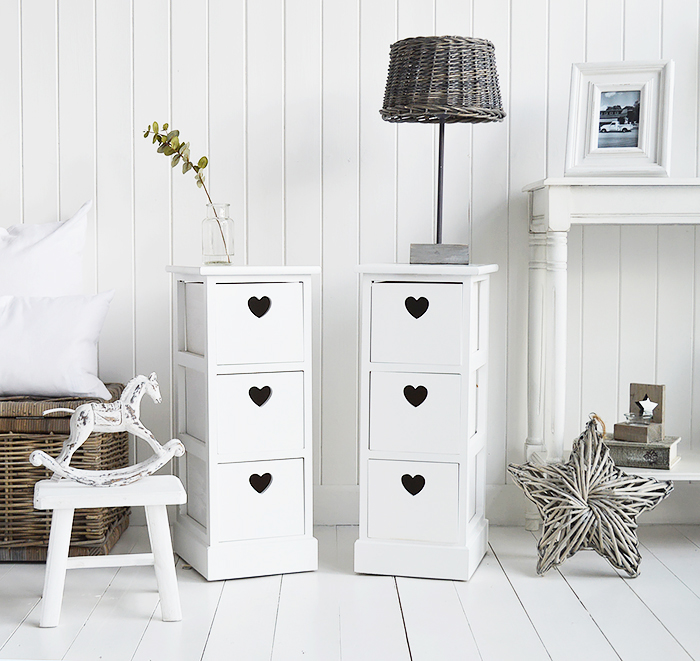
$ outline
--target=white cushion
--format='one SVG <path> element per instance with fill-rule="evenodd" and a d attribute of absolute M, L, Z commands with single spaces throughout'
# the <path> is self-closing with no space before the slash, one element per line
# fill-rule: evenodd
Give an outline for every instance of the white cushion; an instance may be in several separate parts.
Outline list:
<path fill-rule="evenodd" d="M 24 297 L 0 296 L 0 396 L 18 395 L 52 397 L 80 396 L 110 399 L 109 392 L 97 376 L 97 342 L 114 290 L 92 296 L 40 297 Z"/>
<path fill-rule="evenodd" d="M 6 229 L 0 227 L 0 295 L 29 296 L 54 296 L 79 295 L 83 293 L 83 253 L 87 224 L 87 215 L 93 204 L 89 200 L 68 221 L 13 225 Z"/>

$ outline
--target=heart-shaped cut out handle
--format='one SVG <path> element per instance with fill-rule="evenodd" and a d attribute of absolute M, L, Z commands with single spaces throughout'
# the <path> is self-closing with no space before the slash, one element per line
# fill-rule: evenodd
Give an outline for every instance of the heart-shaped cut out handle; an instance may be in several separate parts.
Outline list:
<path fill-rule="evenodd" d="M 429 302 L 427 298 L 421 297 L 417 299 L 413 297 L 407 297 L 405 300 L 405 306 L 408 312 L 416 319 L 420 318 L 427 310 L 429 306 Z"/>
<path fill-rule="evenodd" d="M 264 492 L 268 488 L 272 481 L 272 477 L 270 473 L 264 473 L 263 475 L 253 474 L 249 477 L 249 482 L 253 489 L 260 494 Z"/>
<path fill-rule="evenodd" d="M 427 388 L 421 385 L 414 387 L 410 385 L 406 385 L 403 391 L 405 397 L 408 402 L 416 408 L 424 402 L 428 394 Z"/>
<path fill-rule="evenodd" d="M 408 474 L 404 474 L 401 479 L 402 484 L 409 493 L 414 496 L 418 494 L 424 488 L 425 484 L 425 479 L 422 475 L 418 474 L 414 476 Z"/>
<path fill-rule="evenodd" d="M 270 308 L 271 304 L 270 298 L 266 296 L 259 298 L 254 296 L 249 298 L 248 302 L 248 306 L 250 310 L 256 317 L 260 318 L 266 314 Z"/>
<path fill-rule="evenodd" d="M 259 407 L 266 403 L 272 394 L 272 390 L 270 386 L 266 386 L 259 388 L 254 386 L 249 389 L 249 396 L 252 401 Z"/>

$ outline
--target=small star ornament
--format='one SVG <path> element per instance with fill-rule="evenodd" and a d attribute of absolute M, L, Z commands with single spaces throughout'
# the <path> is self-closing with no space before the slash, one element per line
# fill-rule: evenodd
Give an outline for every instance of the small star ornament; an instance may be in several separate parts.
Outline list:
<path fill-rule="evenodd" d="M 649 399 L 648 393 L 642 400 L 635 402 L 640 411 L 641 417 L 647 417 L 652 418 L 654 409 L 659 405 Z"/>
<path fill-rule="evenodd" d="M 672 492 L 673 482 L 626 474 L 616 467 L 602 439 L 604 428 L 599 417 L 592 413 L 586 428 L 574 444 L 570 459 L 565 463 L 546 464 L 540 459 L 520 465 L 510 464 L 508 470 L 516 483 L 537 507 L 543 521 L 543 532 L 538 545 L 537 573 L 541 575 L 551 568 L 559 565 L 582 549 L 592 549 L 609 561 L 612 566 L 626 572 L 631 577 L 638 576 L 641 559 L 636 531 L 638 514 L 654 507 Z"/>

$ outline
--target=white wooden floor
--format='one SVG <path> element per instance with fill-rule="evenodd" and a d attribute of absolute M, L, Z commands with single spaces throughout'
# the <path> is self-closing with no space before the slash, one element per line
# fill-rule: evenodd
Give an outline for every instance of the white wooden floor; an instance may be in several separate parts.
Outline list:
<path fill-rule="evenodd" d="M 535 575 L 535 537 L 521 528 L 490 528 L 490 550 L 469 583 L 360 575 L 352 572 L 352 547 L 357 535 L 356 526 L 316 527 L 320 550 L 319 572 L 208 583 L 180 562 L 177 569 L 185 619 L 179 623 L 162 623 L 152 567 L 76 570 L 68 572 L 61 625 L 54 629 L 38 629 L 39 607 L 44 565 L 0 563 L 0 659 L 18 659 L 216 661 L 234 659 L 243 661 L 272 660 L 442 661 L 480 659 L 502 661 L 548 659 L 572 661 L 700 659 L 700 526 L 650 526 L 641 528 L 642 574 L 636 579 L 623 578 L 593 552 L 582 552 L 542 578 Z M 147 549 L 146 529 L 133 526 L 123 535 L 115 552 Z"/>

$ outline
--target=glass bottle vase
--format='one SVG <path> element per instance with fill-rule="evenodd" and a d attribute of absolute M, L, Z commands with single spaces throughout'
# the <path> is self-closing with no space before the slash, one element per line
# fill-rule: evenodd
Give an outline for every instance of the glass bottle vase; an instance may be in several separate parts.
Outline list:
<path fill-rule="evenodd" d="M 207 216 L 202 223 L 202 253 L 204 265 L 223 264 L 231 264 L 234 252 L 233 248 L 234 236 L 234 222 L 229 216 L 229 203 L 209 203 L 207 207 Z"/>

